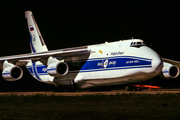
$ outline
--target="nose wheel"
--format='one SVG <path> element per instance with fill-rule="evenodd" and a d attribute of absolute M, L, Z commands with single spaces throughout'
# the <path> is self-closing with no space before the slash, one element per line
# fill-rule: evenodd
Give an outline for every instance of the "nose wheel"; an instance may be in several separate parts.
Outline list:
<path fill-rule="evenodd" d="M 130 91 L 130 86 L 125 86 L 125 91 Z"/>

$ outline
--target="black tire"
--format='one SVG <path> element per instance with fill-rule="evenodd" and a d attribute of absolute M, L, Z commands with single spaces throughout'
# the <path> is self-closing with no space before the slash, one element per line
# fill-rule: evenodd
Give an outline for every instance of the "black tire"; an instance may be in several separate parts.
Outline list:
<path fill-rule="evenodd" d="M 125 91 L 129 91 L 129 86 L 125 86 Z"/>

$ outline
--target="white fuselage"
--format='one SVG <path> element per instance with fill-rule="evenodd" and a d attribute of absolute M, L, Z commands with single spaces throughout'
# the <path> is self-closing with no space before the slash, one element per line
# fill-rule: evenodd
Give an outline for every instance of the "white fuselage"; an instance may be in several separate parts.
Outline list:
<path fill-rule="evenodd" d="M 146 46 L 142 40 L 138 39 L 131 39 L 133 40 L 129 40 L 106 43 L 103 44 L 93 45 L 88 46 L 88 49 L 90 52 L 89 58 L 87 60 L 78 72 L 69 71 L 70 74 L 66 77 L 59 77 L 59 78 L 48 75 L 46 70 L 47 70 L 46 66 L 45 66 L 39 62 L 34 63 L 34 65 L 31 63 L 28 64 L 27 67 L 31 74 L 36 78 L 40 80 L 53 82 L 57 85 L 70 84 L 72 83 L 72 81 L 77 84 L 78 87 L 83 88 L 96 87 L 94 86 L 112 85 L 125 84 L 139 82 L 143 81 L 148 80 L 160 74 L 162 70 L 163 64 L 162 60 L 161 59 L 157 53 L 150 48 Z M 71 74 L 76 76 L 74 78 L 68 77 L 72 75 Z"/>

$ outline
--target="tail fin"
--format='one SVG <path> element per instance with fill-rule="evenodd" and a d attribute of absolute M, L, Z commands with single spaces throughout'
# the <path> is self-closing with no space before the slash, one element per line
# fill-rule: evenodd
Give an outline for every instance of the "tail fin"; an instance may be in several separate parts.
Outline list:
<path fill-rule="evenodd" d="M 30 41 L 31 49 L 32 53 L 36 53 L 48 51 L 47 47 L 43 39 L 39 29 L 35 20 L 31 11 L 26 11 L 25 14 L 25 18 L 27 18 L 28 27 L 30 35 Z"/>

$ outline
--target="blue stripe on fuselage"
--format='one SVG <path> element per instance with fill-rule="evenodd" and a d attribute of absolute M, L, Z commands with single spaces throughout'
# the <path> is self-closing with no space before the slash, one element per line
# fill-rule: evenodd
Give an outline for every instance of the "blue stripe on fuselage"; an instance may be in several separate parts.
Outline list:
<path fill-rule="evenodd" d="M 48 73 L 47 73 L 47 67 L 44 65 L 43 64 L 37 65 L 34 62 L 32 66 L 27 66 L 27 69 L 28 69 L 32 76 L 35 76 L 37 78 L 40 79 L 39 74 L 41 76 L 41 75 L 48 75 Z M 33 66 L 33 67 L 32 67 Z"/>
<path fill-rule="evenodd" d="M 112 70 L 125 69 L 143 68 L 148 68 L 152 67 L 152 59 L 143 58 L 139 57 L 129 56 L 118 56 L 114 57 L 98 58 L 96 58 L 88 59 L 79 72 L 91 72 Z M 33 62 L 33 66 L 34 67 L 30 66 L 27 67 L 31 74 L 36 76 L 39 80 L 40 79 L 39 75 L 48 75 L 47 71 L 47 67 L 44 65 L 43 64 L 37 65 L 34 63 Z M 74 71 L 70 71 L 68 72 L 72 72 Z"/>
<path fill-rule="evenodd" d="M 40 80 L 42 79 L 39 77 L 39 75 L 38 70 L 36 66 L 36 64 L 37 63 L 33 62 L 33 68 L 32 66 L 33 70 L 34 73 L 36 78 Z"/>
<path fill-rule="evenodd" d="M 80 72 L 88 72 L 99 71 L 110 70 L 125 69 L 142 68 L 151 67 L 152 61 L 152 59 L 143 58 L 131 56 L 119 56 L 115 57 L 99 58 L 88 59 L 87 61 L 81 69 Z"/>
<path fill-rule="evenodd" d="M 118 67 L 109 69 L 105 68 L 97 69 L 83 70 L 79 71 L 82 73 L 83 72 L 90 72 L 103 71 L 117 70 L 128 69 L 141 68 L 149 68 L 153 66 L 132 66 L 130 67 Z"/>

